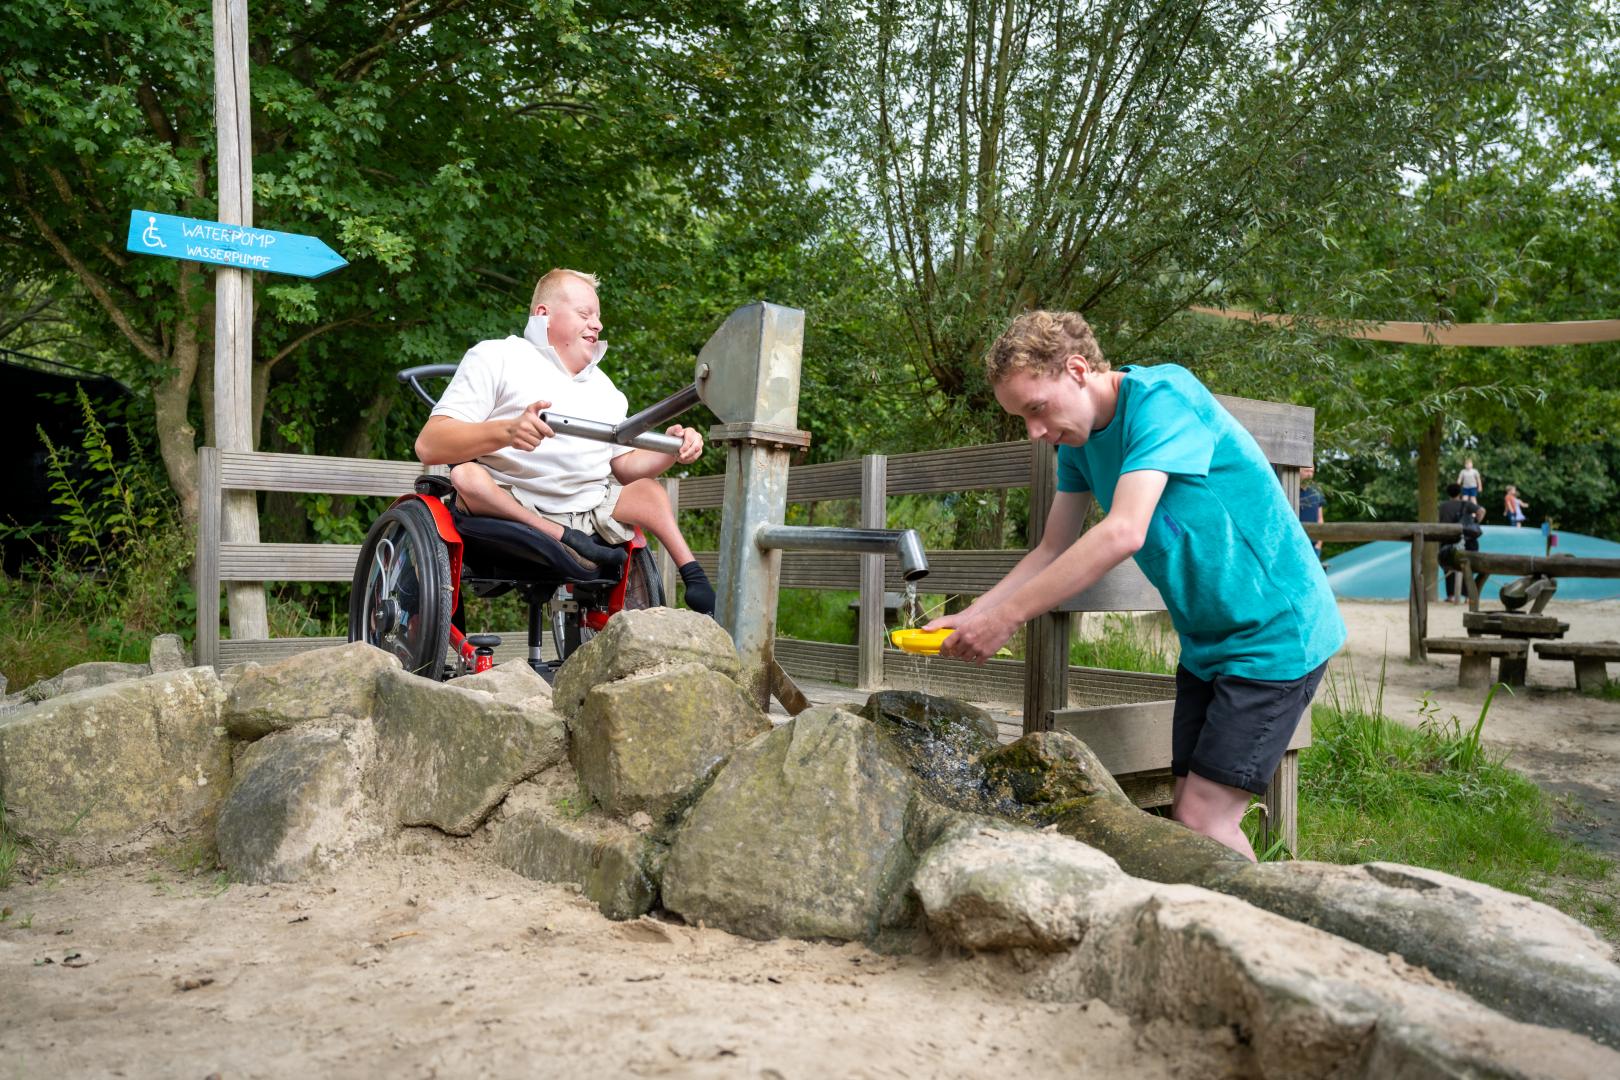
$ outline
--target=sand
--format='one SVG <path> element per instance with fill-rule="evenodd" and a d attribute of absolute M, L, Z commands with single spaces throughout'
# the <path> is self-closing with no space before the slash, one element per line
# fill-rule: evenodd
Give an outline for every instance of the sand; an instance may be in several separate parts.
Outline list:
<path fill-rule="evenodd" d="M 0 895 L 0 1077 L 571 1076 L 881 1077 L 1090 1076 L 1121 1080 L 1248 1075 L 1251 1064 L 1230 1031 L 1137 1022 L 1099 1002 L 1055 1005 L 1026 1000 L 1005 961 L 943 954 L 880 956 L 860 946 L 783 941 L 762 943 L 655 919 L 613 924 L 568 888 L 540 885 L 470 860 L 448 842 L 420 836 L 413 850 L 362 860 L 317 883 L 265 886 L 228 884 L 212 871 L 184 871 L 159 861 L 23 879 Z M 1590 842 L 1620 854 L 1620 703 L 1574 695 L 1571 668 L 1532 660 L 1528 691 L 1496 697 L 1485 724 L 1486 739 L 1549 789 L 1578 797 L 1589 816 L 1583 827 Z M 1404 604 L 1346 603 L 1352 641 L 1335 668 L 1339 679 L 1376 683 L 1384 656 L 1384 709 L 1396 719 L 1415 724 L 1424 690 L 1445 716 L 1477 717 L 1484 693 L 1456 689 L 1456 658 L 1409 666 Z M 1555 605 L 1577 641 L 1620 637 L 1620 602 Z M 1430 633 L 1460 633 L 1460 610 L 1437 606 Z"/>

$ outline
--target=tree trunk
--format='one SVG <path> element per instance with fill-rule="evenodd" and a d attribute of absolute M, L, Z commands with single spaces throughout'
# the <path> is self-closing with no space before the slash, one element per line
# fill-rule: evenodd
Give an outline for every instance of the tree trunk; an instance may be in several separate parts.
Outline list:
<path fill-rule="evenodd" d="M 1436 413 L 1419 437 L 1417 468 L 1418 485 L 1417 500 L 1417 520 L 1421 522 L 1438 522 L 1439 458 L 1444 426 L 1444 416 Z M 1430 600 L 1436 599 L 1436 588 L 1438 581 L 1437 544 L 1425 544 L 1424 560 L 1424 578 L 1426 593 Z"/>
<path fill-rule="evenodd" d="M 195 430 L 189 419 L 190 392 L 198 369 L 200 343 L 197 316 L 192 311 L 193 292 L 200 276 L 194 263 L 182 261 L 179 268 L 178 283 L 180 315 L 174 327 L 174 343 L 169 366 L 152 387 L 152 395 L 160 455 L 179 503 L 183 520 L 188 530 L 195 530 L 199 516 L 199 485 Z"/>

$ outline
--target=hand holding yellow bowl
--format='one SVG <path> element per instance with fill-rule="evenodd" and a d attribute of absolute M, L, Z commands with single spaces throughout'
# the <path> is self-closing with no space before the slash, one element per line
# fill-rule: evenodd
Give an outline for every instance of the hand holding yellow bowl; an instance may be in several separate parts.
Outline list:
<path fill-rule="evenodd" d="M 937 655 L 944 640 L 954 633 L 953 627 L 931 631 L 919 629 L 904 629 L 892 631 L 890 637 L 893 644 L 904 652 L 919 655 Z"/>

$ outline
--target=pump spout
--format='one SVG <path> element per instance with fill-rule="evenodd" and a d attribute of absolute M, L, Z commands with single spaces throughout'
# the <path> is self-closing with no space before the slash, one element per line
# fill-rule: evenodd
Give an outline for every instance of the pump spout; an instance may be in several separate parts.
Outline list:
<path fill-rule="evenodd" d="M 913 582 L 929 574 L 928 562 L 917 533 L 912 528 L 903 530 L 773 525 L 764 525 L 755 532 L 756 545 L 762 549 L 891 554 L 898 557 L 902 579 Z"/>

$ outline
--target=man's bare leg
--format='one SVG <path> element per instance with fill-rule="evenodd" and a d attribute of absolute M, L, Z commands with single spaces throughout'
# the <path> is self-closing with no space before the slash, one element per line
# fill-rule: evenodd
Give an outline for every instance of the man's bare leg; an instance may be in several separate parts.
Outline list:
<path fill-rule="evenodd" d="M 1218 783 L 1190 772 L 1186 777 L 1176 777 L 1172 808 L 1172 817 L 1194 831 L 1218 841 L 1252 861 L 1257 861 L 1254 851 L 1241 827 L 1241 820 L 1253 796 L 1250 792 Z"/>
<path fill-rule="evenodd" d="M 666 491 L 661 484 L 649 478 L 633 481 L 622 489 L 613 515 L 616 520 L 627 525 L 638 526 L 653 534 L 675 563 L 686 590 L 686 605 L 693 610 L 712 615 L 715 607 L 715 597 L 713 588 L 680 531 Z"/>
<path fill-rule="evenodd" d="M 562 540 L 563 526 L 542 517 L 497 484 L 487 469 L 474 461 L 455 466 L 451 471 L 450 478 L 462 507 L 466 512 L 477 516 L 496 517 L 519 522 L 537 529 L 554 539 Z"/>
<path fill-rule="evenodd" d="M 624 524 L 640 527 L 653 534 L 679 567 L 694 560 L 693 554 L 680 531 L 666 491 L 656 480 L 641 478 L 622 488 L 613 517 Z"/>

